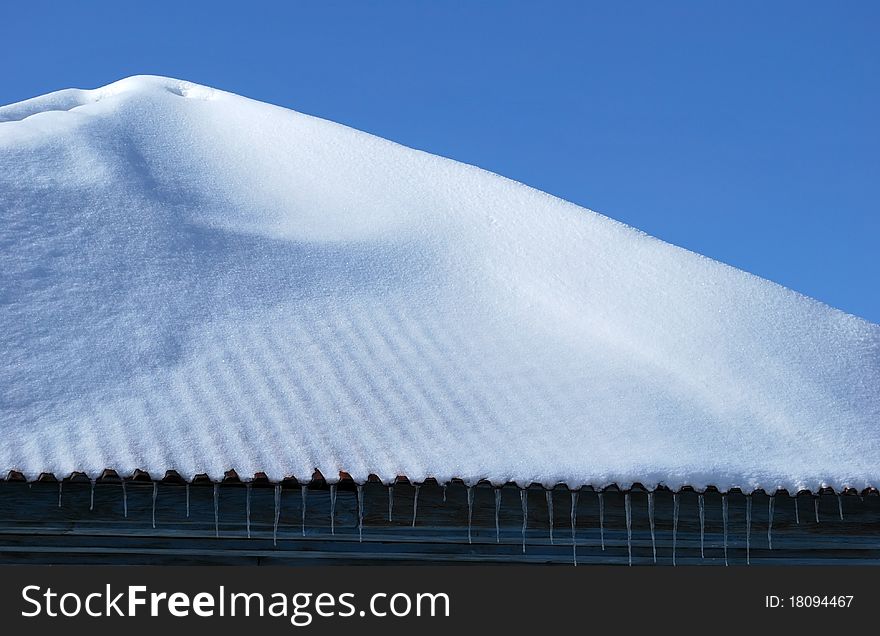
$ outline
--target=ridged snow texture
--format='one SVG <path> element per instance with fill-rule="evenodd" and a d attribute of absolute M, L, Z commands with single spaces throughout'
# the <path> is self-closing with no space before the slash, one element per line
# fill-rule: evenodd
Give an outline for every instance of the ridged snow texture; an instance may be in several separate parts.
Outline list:
<path fill-rule="evenodd" d="M 0 109 L 0 471 L 98 474 L 102 470 L 196 473 L 309 477 L 316 467 L 329 477 L 344 469 L 359 481 L 368 476 L 506 481 L 603 485 L 631 483 L 756 488 L 863 487 L 880 484 L 880 328 L 762 279 L 670 245 L 590 211 L 479 169 L 414 150 L 326 121 L 190 83 L 155 77 L 133 77 L 93 91 L 65 90 Z"/>

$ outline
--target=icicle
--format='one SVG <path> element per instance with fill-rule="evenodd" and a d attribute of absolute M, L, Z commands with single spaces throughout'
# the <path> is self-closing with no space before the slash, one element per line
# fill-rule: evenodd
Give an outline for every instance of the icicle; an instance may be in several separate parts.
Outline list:
<path fill-rule="evenodd" d="M 549 537 L 551 545 L 555 544 L 554 543 L 553 533 L 554 525 L 553 500 L 553 494 L 551 490 L 545 491 L 545 496 L 548 510 L 549 528 Z"/>
<path fill-rule="evenodd" d="M 308 485 L 301 485 L 301 533 L 304 538 L 306 535 L 306 517 L 307 509 Z"/>
<path fill-rule="evenodd" d="M 525 489 L 520 490 L 522 513 L 523 513 L 522 534 L 522 552 L 526 553 L 526 535 L 527 525 L 528 509 L 527 490 Z"/>
<path fill-rule="evenodd" d="M 157 482 L 154 481 L 152 485 L 152 528 L 155 529 L 156 527 L 156 505 L 158 490 Z"/>
<path fill-rule="evenodd" d="M 418 507 L 418 501 L 420 485 L 414 485 L 415 490 L 414 495 L 413 504 L 412 527 L 416 526 L 417 511 Z M 445 493 L 445 486 L 444 491 Z"/>
<path fill-rule="evenodd" d="M 775 495 L 772 495 L 769 500 L 768 509 L 768 528 L 767 532 L 768 544 L 768 549 L 773 550 L 772 541 L 772 529 L 774 513 L 775 505 Z"/>
<path fill-rule="evenodd" d="M 95 494 L 96 480 L 91 478 L 90 483 L 90 503 L 89 510 L 92 511 L 94 510 L 94 500 Z"/>
<path fill-rule="evenodd" d="M 725 566 L 729 565 L 728 558 L 728 507 L 727 494 L 722 495 L 722 507 L 723 529 L 723 542 Z"/>
<path fill-rule="evenodd" d="M 388 520 L 390 524 L 392 521 L 393 505 L 393 485 L 388 487 Z"/>
<path fill-rule="evenodd" d="M 186 518 L 190 518 L 190 484 L 188 481 L 185 486 L 186 496 Z"/>
<path fill-rule="evenodd" d="M 58 483 L 58 497 L 57 506 L 58 508 L 62 508 L 62 500 L 63 484 L 63 480 L 59 480 Z"/>
<path fill-rule="evenodd" d="M 628 562 L 628 566 L 632 566 L 632 530 L 631 507 L 631 496 L 628 491 L 625 495 L 625 509 L 627 533 Z"/>
<path fill-rule="evenodd" d="M 273 530 L 273 545 L 277 547 L 277 537 L 281 511 L 281 483 L 274 485 L 274 507 Z"/>
<path fill-rule="evenodd" d="M 335 519 L 336 497 L 337 494 L 336 489 L 336 484 L 331 484 L 329 488 L 330 498 L 330 512 L 331 534 L 335 536 Z"/>
<path fill-rule="evenodd" d="M 247 538 L 250 539 L 251 537 L 251 494 L 252 486 L 249 481 L 246 485 L 246 526 Z"/>
<path fill-rule="evenodd" d="M 816 524 L 819 524 L 819 495 L 817 495 L 814 499 L 814 509 Z"/>
<path fill-rule="evenodd" d="M 501 488 L 495 488 L 495 517 L 496 539 L 496 543 L 500 543 L 500 515 L 501 499 L 502 493 Z"/>
<path fill-rule="evenodd" d="M 838 505 L 839 513 L 840 520 L 843 521 L 844 519 L 843 509 L 842 502 L 842 495 L 838 493 L 837 496 Z"/>
<path fill-rule="evenodd" d="M 362 542 L 363 534 L 364 505 L 363 498 L 363 485 L 358 484 L 357 487 L 358 518 L 359 541 Z"/>
<path fill-rule="evenodd" d="M 219 538 L 219 484 L 215 482 L 213 485 L 213 499 L 214 509 L 215 531 L 215 537 Z"/>
<path fill-rule="evenodd" d="M 123 507 L 124 517 L 127 519 L 128 515 L 127 494 L 126 483 L 125 479 L 122 479 L 121 482 L 123 498 Z"/>
<path fill-rule="evenodd" d="M 752 500 L 751 495 L 746 495 L 746 543 L 747 565 L 750 565 L 750 540 L 751 518 Z"/>
<path fill-rule="evenodd" d="M 648 513 L 649 517 L 650 531 L 652 546 L 653 562 L 656 563 L 657 559 L 655 535 L 654 497 L 654 492 L 648 492 Z"/>
<path fill-rule="evenodd" d="M 472 542 L 472 526 L 473 504 L 474 494 L 472 486 L 468 486 L 467 489 L 468 518 L 468 543 L 471 544 Z"/>
<path fill-rule="evenodd" d="M 579 492 L 574 490 L 570 492 L 571 498 L 571 509 L 570 513 L 571 529 L 571 535 L 573 555 L 573 562 L 574 566 L 577 566 L 577 554 L 576 549 L 577 545 L 576 538 L 576 527 L 577 509 Z"/>
<path fill-rule="evenodd" d="M 677 534 L 679 514 L 679 493 L 673 493 L 673 530 L 672 553 L 672 565 L 675 566 L 676 562 Z"/>
<path fill-rule="evenodd" d="M 799 508 L 798 495 L 796 494 L 794 498 L 796 524 L 799 525 Z"/>
<path fill-rule="evenodd" d="M 447 485 L 444 485 L 442 489 L 442 499 L 443 503 L 447 503 Z"/>
<path fill-rule="evenodd" d="M 604 535 L 604 497 L 603 492 L 599 491 L 598 494 L 599 518 L 600 524 L 600 538 L 601 548 L 604 552 L 605 548 Z"/>
<path fill-rule="evenodd" d="M 704 495 L 700 494 L 698 498 L 700 527 L 700 537 L 701 559 L 705 559 L 704 548 L 705 526 L 705 510 Z"/>

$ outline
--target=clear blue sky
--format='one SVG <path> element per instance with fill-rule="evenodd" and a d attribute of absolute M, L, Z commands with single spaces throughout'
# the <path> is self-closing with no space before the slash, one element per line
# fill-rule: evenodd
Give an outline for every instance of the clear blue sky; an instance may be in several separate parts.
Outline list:
<path fill-rule="evenodd" d="M 153 73 L 188 79 L 334 120 L 416 147 L 489 169 L 624 221 L 654 235 L 773 280 L 878 323 L 880 317 L 880 2 L 428 2 L 120 2 L 28 2 L 4 3 L 0 26 L 0 104 L 67 87 L 93 88 L 132 74 Z"/>

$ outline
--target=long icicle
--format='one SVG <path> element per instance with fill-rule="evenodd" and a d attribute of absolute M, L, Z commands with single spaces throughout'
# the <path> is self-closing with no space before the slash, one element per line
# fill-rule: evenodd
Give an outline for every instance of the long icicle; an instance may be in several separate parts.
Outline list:
<path fill-rule="evenodd" d="M 62 503 L 63 483 L 63 479 L 59 479 L 61 480 L 58 480 L 58 491 L 57 506 L 59 509 L 62 508 Z"/>
<path fill-rule="evenodd" d="M 672 552 L 672 565 L 676 566 L 676 561 L 677 536 L 679 513 L 679 493 L 673 493 L 673 529 Z"/>
<path fill-rule="evenodd" d="M 252 484 L 247 481 L 246 486 L 246 528 L 247 538 L 250 539 L 251 537 L 251 498 Z"/>
<path fill-rule="evenodd" d="M 128 517 L 127 491 L 126 481 L 122 477 L 121 481 L 123 500 L 123 508 L 124 518 Z"/>
<path fill-rule="evenodd" d="M 728 556 L 728 505 L 727 496 L 725 493 L 722 497 L 722 508 L 723 530 L 723 542 L 725 566 L 729 565 Z"/>
<path fill-rule="evenodd" d="M 844 519 L 843 507 L 842 500 L 842 495 L 838 492 L 837 497 L 837 498 L 839 513 L 840 520 L 843 521 Z"/>
<path fill-rule="evenodd" d="M 307 507 L 308 489 L 308 485 L 301 485 L 301 534 L 304 538 L 306 535 L 306 521 Z"/>
<path fill-rule="evenodd" d="M 335 515 L 337 492 L 337 488 L 336 484 L 330 484 L 329 488 L 330 506 L 330 515 L 331 535 L 335 535 Z"/>
<path fill-rule="evenodd" d="M 800 525 L 799 516 L 799 500 L 797 492 L 794 498 L 795 513 L 796 525 Z"/>
<path fill-rule="evenodd" d="M 545 496 L 548 510 L 549 530 L 549 536 L 550 544 L 553 545 L 554 543 L 554 538 L 553 534 L 554 526 L 553 495 L 553 490 L 545 490 Z"/>
<path fill-rule="evenodd" d="M 472 542 L 472 523 L 473 511 L 474 491 L 472 486 L 468 486 L 467 489 L 468 520 L 468 543 L 471 544 Z"/>
<path fill-rule="evenodd" d="M 155 529 L 156 527 L 156 506 L 158 491 L 158 485 L 156 481 L 153 481 L 152 488 L 152 528 Z"/>
<path fill-rule="evenodd" d="M 413 512 L 412 513 L 412 527 L 416 526 L 417 513 L 418 507 L 418 501 L 420 485 L 416 484 L 414 486 Z"/>
<path fill-rule="evenodd" d="M 526 536 L 528 517 L 528 508 L 527 489 L 521 489 L 520 491 L 522 512 L 523 513 L 522 532 L 522 552 L 526 554 Z"/>
<path fill-rule="evenodd" d="M 496 543 L 500 543 L 500 512 L 502 491 L 501 488 L 495 488 L 494 497 L 495 495 L 495 519 L 496 539 Z"/>
<path fill-rule="evenodd" d="M 89 510 L 92 511 L 94 510 L 94 502 L 95 494 L 96 480 L 91 478 L 90 483 L 90 503 Z"/>
<path fill-rule="evenodd" d="M 186 502 L 186 518 L 190 518 L 190 483 L 186 482 L 185 488 Z"/>
<path fill-rule="evenodd" d="M 363 538 L 364 512 L 363 485 L 358 483 L 357 488 L 358 519 L 359 542 L 362 542 Z"/>
<path fill-rule="evenodd" d="M 626 519 L 627 537 L 628 559 L 628 565 L 632 567 L 632 526 L 631 503 L 631 496 L 629 492 L 625 492 L 625 511 Z"/>
<path fill-rule="evenodd" d="M 751 495 L 747 493 L 746 498 L 746 547 L 747 565 L 750 565 L 750 537 L 751 523 L 752 501 Z"/>
<path fill-rule="evenodd" d="M 215 532 L 215 537 L 219 538 L 219 485 L 216 481 L 213 485 L 213 498 L 214 510 Z"/>
<path fill-rule="evenodd" d="M 657 556 L 655 534 L 654 496 L 654 492 L 649 492 L 647 497 L 648 501 L 648 511 L 652 549 L 653 561 L 656 565 L 657 560 Z"/>
<path fill-rule="evenodd" d="M 817 494 L 814 498 L 814 506 L 815 520 L 816 524 L 819 524 L 819 495 Z"/>
<path fill-rule="evenodd" d="M 277 540 L 278 530 L 281 512 L 281 495 L 282 491 L 280 482 L 274 486 L 274 507 L 273 530 L 273 545 L 277 547 Z"/>
<path fill-rule="evenodd" d="M 768 549 L 773 550 L 772 537 L 772 531 L 774 514 L 775 504 L 775 495 L 771 495 L 769 500 L 768 507 L 768 528 L 767 532 L 768 544 Z"/>
<path fill-rule="evenodd" d="M 577 509 L 579 492 L 575 490 L 570 491 L 571 499 L 571 509 L 570 513 L 571 529 L 572 551 L 574 566 L 577 566 L 577 550 L 576 531 Z"/>
<path fill-rule="evenodd" d="M 700 493 L 698 497 L 700 528 L 700 537 L 701 559 L 705 559 L 704 549 L 705 527 L 705 511 L 704 494 Z"/>
<path fill-rule="evenodd" d="M 599 517 L 600 529 L 600 538 L 601 548 L 604 552 L 605 548 L 604 533 L 604 496 L 602 491 L 598 491 L 598 496 Z"/>
<path fill-rule="evenodd" d="M 391 524 L 393 513 L 393 494 L 394 486 L 392 485 L 387 486 L 388 492 L 388 520 Z"/>

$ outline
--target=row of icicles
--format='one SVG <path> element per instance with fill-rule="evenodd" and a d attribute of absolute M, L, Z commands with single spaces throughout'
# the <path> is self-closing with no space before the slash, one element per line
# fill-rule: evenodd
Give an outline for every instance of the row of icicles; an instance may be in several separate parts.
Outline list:
<path fill-rule="evenodd" d="M 574 566 L 578 565 L 577 556 L 576 523 L 579 492 L 572 490 L 570 515 L 572 556 Z M 632 566 L 632 505 L 630 492 L 626 492 L 624 498 L 627 535 L 628 564 Z M 672 565 L 676 565 L 676 552 L 679 512 L 679 493 L 673 493 Z M 653 558 L 653 563 L 657 562 L 654 514 L 654 493 L 647 492 L 647 502 Z M 274 492 L 273 545 L 277 546 L 278 527 L 281 513 L 281 484 L 275 484 Z M 726 493 L 722 495 L 723 544 L 725 566 L 729 565 L 728 556 L 728 502 Z M 705 513 L 704 494 L 698 494 L 701 558 L 705 558 Z M 357 496 L 359 541 L 363 541 L 364 514 L 363 485 L 357 484 L 356 488 Z M 746 560 L 750 563 L 750 544 L 752 509 L 751 495 L 746 495 Z M 522 553 L 526 552 L 526 541 L 528 502 L 525 489 L 520 489 L 520 495 L 523 518 L 522 531 Z M 598 490 L 600 541 L 601 549 L 605 551 L 604 506 L 604 494 Z M 474 486 L 467 486 L 468 519 L 468 543 L 472 544 L 472 530 Z M 219 483 L 213 483 L 213 499 L 215 536 L 219 538 Z M 500 530 L 501 488 L 495 488 L 495 518 L 496 542 L 500 544 Z M 554 523 L 552 491 L 545 491 L 549 520 L 549 540 L 554 543 Z M 329 484 L 331 534 L 335 535 L 336 484 Z M 768 506 L 768 524 L 767 533 L 768 547 L 772 550 L 772 530 L 775 502 L 775 495 L 770 495 Z M 247 538 L 251 538 L 251 484 L 246 482 L 246 528 Z M 308 485 L 301 485 L 302 511 L 302 536 L 306 536 L 306 518 Z M 152 527 L 156 529 L 156 504 L 158 493 L 158 483 L 154 481 L 152 485 Z M 416 484 L 412 512 L 412 528 L 416 526 L 420 485 Z M 388 486 L 388 521 L 392 521 L 393 501 L 393 486 Z M 126 482 L 122 480 L 124 518 L 128 517 Z M 93 478 L 90 482 L 90 510 L 94 510 L 94 497 L 96 482 Z M 186 518 L 190 517 L 190 484 L 186 482 Z M 819 524 L 819 498 L 813 497 L 815 522 Z M 58 507 L 62 508 L 63 481 L 58 481 Z M 838 508 L 840 519 L 844 519 L 841 495 L 837 494 Z M 794 497 L 796 524 L 800 524 L 798 498 Z M 446 485 L 443 489 L 443 501 L 446 502 Z"/>

